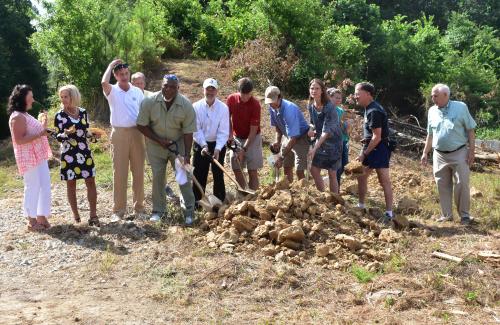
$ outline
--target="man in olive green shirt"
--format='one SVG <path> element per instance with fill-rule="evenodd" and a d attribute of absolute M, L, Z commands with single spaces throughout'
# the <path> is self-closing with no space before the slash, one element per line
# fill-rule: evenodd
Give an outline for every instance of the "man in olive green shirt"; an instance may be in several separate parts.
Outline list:
<path fill-rule="evenodd" d="M 153 209 L 150 221 L 158 222 L 166 209 L 166 197 L 164 191 L 167 162 L 171 162 L 171 167 L 176 168 L 176 174 L 182 173 L 183 166 L 176 166 L 175 161 L 176 155 L 169 149 L 175 149 L 176 142 L 179 153 L 183 158 L 183 165 L 190 165 L 190 155 L 193 139 L 193 134 L 196 130 L 196 116 L 193 106 L 187 98 L 178 92 L 179 88 L 179 79 L 174 75 L 164 75 L 161 91 L 154 93 L 151 97 L 147 97 L 142 101 L 137 121 L 137 128 L 146 136 L 146 150 L 153 174 Z M 188 181 L 179 185 L 185 207 L 184 217 L 186 225 L 192 225 L 195 200 L 189 176 Z"/>

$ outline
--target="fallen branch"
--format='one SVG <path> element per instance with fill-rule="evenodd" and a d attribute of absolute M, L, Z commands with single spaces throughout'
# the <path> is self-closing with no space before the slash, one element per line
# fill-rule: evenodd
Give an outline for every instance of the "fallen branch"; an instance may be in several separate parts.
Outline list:
<path fill-rule="evenodd" d="M 464 260 L 463 259 L 455 256 L 444 253 L 438 251 L 434 251 L 431 255 L 433 257 L 439 258 L 444 260 L 460 263 Z"/>

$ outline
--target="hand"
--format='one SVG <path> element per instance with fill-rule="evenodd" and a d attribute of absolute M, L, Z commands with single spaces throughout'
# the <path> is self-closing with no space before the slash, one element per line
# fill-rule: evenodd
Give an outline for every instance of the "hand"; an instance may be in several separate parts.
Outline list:
<path fill-rule="evenodd" d="M 220 151 L 221 150 L 215 149 L 214 152 L 213 157 L 216 161 L 217 160 L 219 159 Z"/>
<path fill-rule="evenodd" d="M 475 159 L 475 154 L 474 150 L 471 150 L 469 149 L 467 160 L 467 162 L 470 168 L 473 164 Z"/>
<path fill-rule="evenodd" d="M 159 140 L 158 138 L 158 142 L 162 147 L 167 148 L 169 147 L 172 142 L 170 140 L 166 139 L 164 139 L 160 138 Z"/>
<path fill-rule="evenodd" d="M 275 152 L 279 152 L 281 148 L 281 143 L 277 142 L 273 143 L 271 146 L 273 151 Z"/>
<path fill-rule="evenodd" d="M 45 129 L 39 133 L 38 136 L 39 137 L 49 136 L 50 134 L 49 130 Z"/>
<path fill-rule="evenodd" d="M 236 156 L 240 163 L 243 162 L 245 155 L 245 151 L 243 150 L 241 150 L 237 152 Z"/>
<path fill-rule="evenodd" d="M 43 111 L 39 113 L 38 118 L 38 119 L 41 123 L 44 128 L 47 128 L 47 123 L 48 121 L 47 116 L 47 112 Z"/>
<path fill-rule="evenodd" d="M 420 160 L 422 166 L 427 166 L 428 164 L 427 154 L 425 153 L 423 153 Z"/>
<path fill-rule="evenodd" d="M 210 156 L 210 154 L 209 150 L 207 146 L 204 146 L 201 151 L 202 156 Z"/>
<path fill-rule="evenodd" d="M 281 168 L 283 165 L 283 159 L 284 159 L 281 155 L 277 157 L 275 161 L 274 166 L 277 168 Z"/>
<path fill-rule="evenodd" d="M 190 167 L 187 166 L 190 165 L 190 158 L 192 157 L 188 156 L 184 156 L 184 161 L 183 163 L 186 169 Z"/>
<path fill-rule="evenodd" d="M 309 130 L 308 133 L 308 137 L 312 138 L 310 137 L 314 137 L 316 136 L 316 132 L 313 130 Z"/>
<path fill-rule="evenodd" d="M 356 161 L 363 162 L 366 157 L 364 153 L 362 152 L 356 159 Z"/>
<path fill-rule="evenodd" d="M 116 59 L 112 61 L 112 62 L 108 65 L 113 68 L 117 65 L 122 63 L 123 61 L 120 59 Z"/>

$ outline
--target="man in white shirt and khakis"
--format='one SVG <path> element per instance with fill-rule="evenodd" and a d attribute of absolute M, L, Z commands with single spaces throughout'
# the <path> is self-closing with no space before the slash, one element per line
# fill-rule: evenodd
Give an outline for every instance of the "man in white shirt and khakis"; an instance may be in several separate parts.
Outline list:
<path fill-rule="evenodd" d="M 144 97 L 143 92 L 129 82 L 130 72 L 127 64 L 123 63 L 119 58 L 110 63 L 102 78 L 101 84 L 110 108 L 110 123 L 112 127 L 111 137 L 113 168 L 113 213 L 111 221 L 116 222 L 124 217 L 127 209 L 127 192 L 129 165 L 132 176 L 133 207 L 136 214 L 144 214 L 144 175 L 145 153 L 145 142 L 143 134 L 135 127 L 140 105 Z M 111 72 L 117 80 L 116 84 L 110 84 Z"/>
<path fill-rule="evenodd" d="M 225 191 L 224 177 L 223 173 L 218 166 L 213 163 L 209 156 L 211 156 L 223 165 L 226 152 L 226 144 L 229 137 L 229 110 L 225 103 L 221 101 L 217 98 L 218 86 L 216 79 L 210 78 L 205 80 L 203 84 L 204 92 L 204 98 L 193 104 L 196 114 L 197 130 L 194 134 L 193 161 L 194 175 L 204 189 L 206 188 L 207 178 L 209 170 L 211 167 L 214 181 L 213 194 L 222 201 L 224 201 L 226 192 Z M 202 195 L 196 187 L 193 187 L 196 201 L 200 200 Z"/>

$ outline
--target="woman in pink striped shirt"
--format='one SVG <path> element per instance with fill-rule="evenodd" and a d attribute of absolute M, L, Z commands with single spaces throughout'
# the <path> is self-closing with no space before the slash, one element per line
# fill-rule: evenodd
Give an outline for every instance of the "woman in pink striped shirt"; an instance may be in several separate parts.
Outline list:
<path fill-rule="evenodd" d="M 39 231 L 51 228 L 47 218 L 50 214 L 51 202 L 50 174 L 48 166 L 48 160 L 52 155 L 48 142 L 47 135 L 47 117 L 45 113 L 40 116 L 41 122 L 36 119 L 27 113 L 32 107 L 34 101 L 32 89 L 29 85 L 16 85 L 13 90 L 9 98 L 7 111 L 10 116 L 9 121 L 9 125 L 12 137 L 14 152 L 19 173 L 23 176 L 24 184 L 24 214 L 28 219 L 28 230 Z"/>

